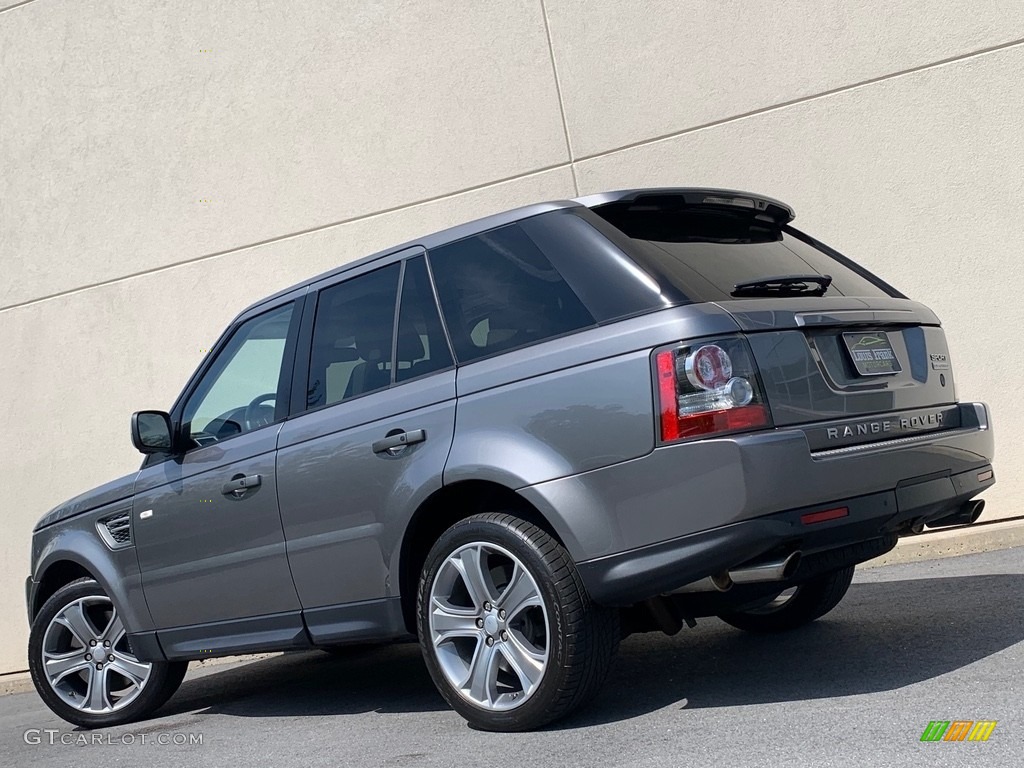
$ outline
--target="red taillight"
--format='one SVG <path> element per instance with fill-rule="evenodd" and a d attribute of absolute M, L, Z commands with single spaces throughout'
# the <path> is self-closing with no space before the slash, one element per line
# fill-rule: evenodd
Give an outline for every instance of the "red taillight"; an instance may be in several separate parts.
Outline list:
<path fill-rule="evenodd" d="M 665 442 L 715 434 L 768 428 L 771 424 L 768 408 L 760 391 L 753 361 L 743 337 L 731 337 L 700 344 L 655 352 L 655 360 L 661 440 Z"/>
<path fill-rule="evenodd" d="M 675 354 L 671 350 L 657 353 L 656 359 L 660 406 L 661 438 L 666 441 L 674 440 L 679 438 L 678 400 L 676 390 Z"/>

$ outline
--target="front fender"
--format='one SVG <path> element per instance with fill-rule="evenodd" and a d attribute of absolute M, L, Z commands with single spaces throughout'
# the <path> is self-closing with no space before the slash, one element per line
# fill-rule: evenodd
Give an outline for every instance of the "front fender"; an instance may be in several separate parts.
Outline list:
<path fill-rule="evenodd" d="M 42 583 L 49 569 L 61 562 L 70 562 L 79 565 L 93 576 L 113 602 L 128 633 L 135 633 L 154 629 L 153 622 L 143 594 L 141 576 L 134 546 L 116 550 L 109 549 L 100 539 L 94 527 L 94 515 L 87 515 L 88 521 L 77 520 L 74 525 L 52 527 L 38 533 L 33 543 L 33 582 Z"/>

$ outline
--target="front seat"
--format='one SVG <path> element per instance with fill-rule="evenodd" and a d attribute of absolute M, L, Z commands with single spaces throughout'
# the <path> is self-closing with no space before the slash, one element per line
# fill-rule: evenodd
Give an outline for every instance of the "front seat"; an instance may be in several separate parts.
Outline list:
<path fill-rule="evenodd" d="M 367 322 L 357 330 L 354 335 L 356 350 L 363 361 L 353 368 L 344 396 L 344 400 L 353 397 L 387 387 L 391 380 L 391 372 L 388 366 L 391 358 L 391 333 L 384 334 L 380 332 L 380 327 Z"/>

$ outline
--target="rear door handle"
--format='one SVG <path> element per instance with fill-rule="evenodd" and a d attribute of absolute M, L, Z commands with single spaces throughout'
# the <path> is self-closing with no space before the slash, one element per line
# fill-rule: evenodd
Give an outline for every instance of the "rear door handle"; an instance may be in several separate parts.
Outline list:
<path fill-rule="evenodd" d="M 236 477 L 224 484 L 222 488 L 222 494 L 229 495 L 239 498 L 243 495 L 250 489 L 260 486 L 262 481 L 259 474 Z"/>
<path fill-rule="evenodd" d="M 372 443 L 372 449 L 374 453 L 382 453 L 386 452 L 392 455 L 396 455 L 403 449 L 409 445 L 416 443 L 423 442 L 426 438 L 426 432 L 422 429 L 407 431 L 400 431 L 394 434 L 389 435 Z"/>

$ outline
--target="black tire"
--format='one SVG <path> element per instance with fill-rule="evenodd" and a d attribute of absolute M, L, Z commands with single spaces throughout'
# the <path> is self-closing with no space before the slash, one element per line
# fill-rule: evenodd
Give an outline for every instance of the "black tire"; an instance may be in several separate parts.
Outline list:
<path fill-rule="evenodd" d="M 800 585 L 795 594 L 777 608 L 767 607 L 720 614 L 719 618 L 736 628 L 752 632 L 765 633 L 791 630 L 810 623 L 831 611 L 844 597 L 851 583 L 854 573 L 854 565 L 827 573 Z"/>
<path fill-rule="evenodd" d="M 617 610 L 601 607 L 592 602 L 569 554 L 555 539 L 538 527 L 511 514 L 489 513 L 476 515 L 455 524 L 441 536 L 430 551 L 421 574 L 417 605 L 417 624 L 419 640 L 428 670 L 441 695 L 471 726 L 482 730 L 512 732 L 535 729 L 565 716 L 582 706 L 598 692 L 605 678 L 619 641 L 619 615 Z M 517 558 L 535 583 L 545 606 L 531 609 L 542 610 L 547 622 L 547 658 L 542 675 L 534 690 L 522 703 L 501 711 L 487 708 L 471 700 L 450 682 L 441 667 L 431 638 L 430 597 L 433 584 L 446 560 L 461 548 L 472 543 L 500 546 Z"/>
<path fill-rule="evenodd" d="M 90 729 L 123 724 L 144 718 L 166 702 L 181 684 L 188 667 L 188 662 L 153 662 L 147 679 L 134 699 L 120 707 L 104 713 L 93 713 L 77 709 L 59 696 L 50 683 L 44 667 L 43 646 L 47 629 L 55 617 L 78 600 L 93 597 L 109 598 L 97 582 L 88 577 L 67 584 L 48 599 L 32 622 L 28 648 L 29 669 L 36 689 L 46 705 L 61 718 L 75 725 Z M 130 652 L 126 639 L 124 647 Z"/>

